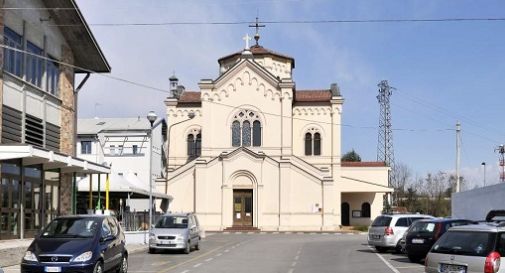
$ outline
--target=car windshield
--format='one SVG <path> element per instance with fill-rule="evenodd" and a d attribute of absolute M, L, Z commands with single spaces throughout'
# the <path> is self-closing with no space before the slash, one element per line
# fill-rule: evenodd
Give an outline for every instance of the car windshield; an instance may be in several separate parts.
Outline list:
<path fill-rule="evenodd" d="M 496 233 L 483 232 L 461 231 L 449 231 L 444 234 L 435 244 L 432 249 L 431 252 L 437 253 L 452 254 L 470 256 L 479 256 L 483 257 L 487 256 L 493 247 Z"/>
<path fill-rule="evenodd" d="M 87 218 L 60 218 L 52 221 L 42 232 L 41 237 L 46 238 L 90 238 L 94 237 L 97 232 L 99 225 L 99 220 L 95 219 Z"/>
<path fill-rule="evenodd" d="M 187 228 L 188 226 L 188 217 L 184 216 L 164 216 L 156 223 L 155 228 Z"/>
<path fill-rule="evenodd" d="M 373 227 L 380 226 L 389 226 L 390 222 L 391 222 L 392 218 L 388 216 L 379 216 L 373 221 L 372 225 Z"/>
<path fill-rule="evenodd" d="M 409 232 L 425 233 L 429 233 L 430 234 L 434 232 L 436 224 L 431 222 L 416 222 L 410 227 Z"/>

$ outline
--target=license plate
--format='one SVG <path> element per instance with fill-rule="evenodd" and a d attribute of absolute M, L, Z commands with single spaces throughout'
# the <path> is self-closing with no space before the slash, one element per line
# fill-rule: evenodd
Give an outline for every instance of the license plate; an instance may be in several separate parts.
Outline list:
<path fill-rule="evenodd" d="M 61 267 L 56 267 L 46 266 L 44 269 L 45 272 L 61 272 Z"/>
<path fill-rule="evenodd" d="M 424 239 L 412 239 L 412 243 L 415 244 L 423 244 L 424 243 Z"/>
<path fill-rule="evenodd" d="M 372 239 L 380 239 L 380 235 L 372 235 L 372 237 L 371 235 Z"/>
<path fill-rule="evenodd" d="M 173 241 L 161 241 L 161 245 L 162 244 L 168 245 L 173 244 Z"/>
<path fill-rule="evenodd" d="M 440 264 L 440 270 L 438 270 L 442 273 L 466 273 L 466 268 L 465 266 L 457 265 L 444 264 Z"/>

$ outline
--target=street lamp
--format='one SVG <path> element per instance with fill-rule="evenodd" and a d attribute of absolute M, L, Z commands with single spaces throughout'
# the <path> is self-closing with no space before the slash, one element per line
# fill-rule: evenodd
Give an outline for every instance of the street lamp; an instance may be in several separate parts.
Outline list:
<path fill-rule="evenodd" d="M 195 113 L 193 112 L 189 112 L 188 115 L 188 119 L 183 120 L 176 123 L 172 124 L 168 127 L 167 134 L 167 156 L 166 169 L 168 173 L 169 165 L 170 141 L 170 136 L 171 138 L 170 131 L 172 127 L 173 126 L 181 123 L 192 119 L 195 117 Z"/>
<path fill-rule="evenodd" d="M 147 115 L 147 118 L 150 123 L 150 127 L 149 148 L 149 222 L 148 226 L 149 234 L 151 233 L 152 217 L 152 209 L 153 205 L 152 198 L 153 200 L 152 191 L 152 155 L 152 140 L 153 136 L 152 131 L 154 122 L 156 121 L 157 117 L 156 113 L 154 111 L 150 111 Z"/>
<path fill-rule="evenodd" d="M 486 184 L 486 162 L 482 162 L 481 164 L 483 167 L 483 172 L 484 170 L 483 177 L 483 184 L 485 188 Z"/>

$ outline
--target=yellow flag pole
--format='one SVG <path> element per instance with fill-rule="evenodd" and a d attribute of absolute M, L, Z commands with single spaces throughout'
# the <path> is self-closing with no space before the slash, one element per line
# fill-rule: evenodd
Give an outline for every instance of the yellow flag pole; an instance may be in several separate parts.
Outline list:
<path fill-rule="evenodd" d="M 108 212 L 109 208 L 109 189 L 110 183 L 109 178 L 109 174 L 106 174 L 106 209 Z"/>

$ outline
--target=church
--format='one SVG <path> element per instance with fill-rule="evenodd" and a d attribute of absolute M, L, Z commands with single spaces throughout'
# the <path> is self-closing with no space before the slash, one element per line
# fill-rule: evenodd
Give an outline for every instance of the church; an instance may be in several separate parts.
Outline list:
<path fill-rule="evenodd" d="M 243 37 L 247 44 L 243 50 L 223 57 L 218 60 L 220 75 L 215 79 L 203 79 L 198 83 L 200 91 L 185 91 L 175 76 L 170 78 L 171 94 L 165 101 L 168 136 L 167 171 L 166 183 L 157 183 L 158 189 L 173 197 L 169 210 L 173 212 L 195 212 L 204 230 L 215 231 L 231 229 L 273 231 L 335 231 L 350 225 L 369 225 L 374 218 L 382 212 L 384 195 L 394 190 L 388 187 L 388 167 L 382 162 L 341 162 L 342 130 L 341 123 L 344 99 L 337 84 L 327 84 L 327 88 L 312 90 L 298 90 L 292 77 L 295 66 L 295 58 L 268 49 L 259 44 L 259 34 L 255 33 L 255 45 L 249 46 L 250 36 Z"/>

